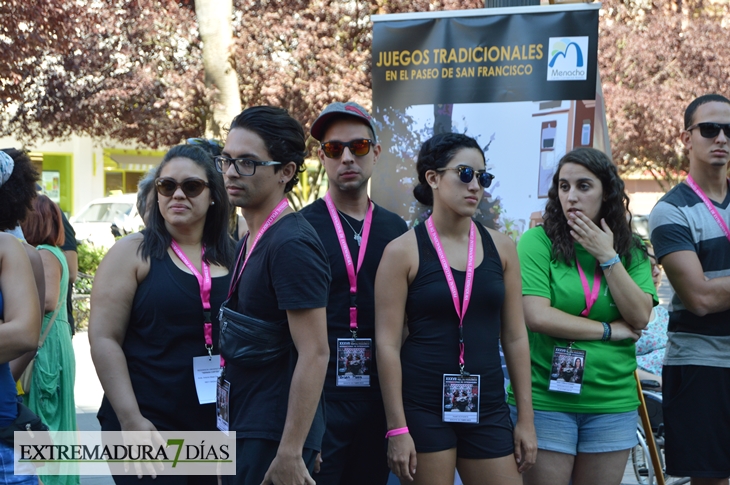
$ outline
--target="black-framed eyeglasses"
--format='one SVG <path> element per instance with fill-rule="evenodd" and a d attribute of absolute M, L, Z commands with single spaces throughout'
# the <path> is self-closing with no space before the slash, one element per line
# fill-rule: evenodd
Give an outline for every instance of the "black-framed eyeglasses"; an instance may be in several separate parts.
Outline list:
<path fill-rule="evenodd" d="M 704 138 L 712 139 L 718 136 L 721 130 L 723 131 L 726 138 L 730 139 L 730 123 L 701 122 L 693 125 L 687 128 L 686 131 L 691 131 L 696 128 L 699 128 L 701 136 Z"/>
<path fill-rule="evenodd" d="M 455 167 L 445 167 L 437 169 L 438 173 L 449 170 L 457 171 L 462 182 L 467 184 L 471 182 L 476 174 L 479 184 L 484 188 L 488 188 L 491 184 L 495 176 L 485 170 L 475 170 L 471 167 L 462 165 Z"/>
<path fill-rule="evenodd" d="M 261 161 L 244 158 L 231 158 L 221 155 L 214 158 L 217 171 L 224 174 L 232 163 L 237 173 L 241 176 L 251 176 L 255 174 L 256 168 L 258 166 L 266 166 L 281 165 L 282 163 L 278 161 Z"/>
<path fill-rule="evenodd" d="M 189 178 L 179 182 L 173 178 L 162 177 L 155 179 L 155 186 L 158 193 L 163 196 L 168 197 L 172 197 L 179 187 L 180 187 L 187 198 L 194 198 L 201 194 L 205 188 L 209 186 L 208 182 L 198 178 Z"/>
<path fill-rule="evenodd" d="M 370 139 L 356 139 L 348 142 L 336 141 L 330 141 L 322 143 L 321 147 L 323 151 L 328 158 L 339 158 L 343 153 L 346 146 L 350 151 L 354 156 L 363 156 L 368 154 L 372 145 L 375 143 Z"/>
<path fill-rule="evenodd" d="M 224 145 L 221 141 L 216 139 L 196 138 L 186 138 L 186 144 L 190 145 L 194 145 L 204 149 L 207 153 L 213 157 L 220 155 Z"/>

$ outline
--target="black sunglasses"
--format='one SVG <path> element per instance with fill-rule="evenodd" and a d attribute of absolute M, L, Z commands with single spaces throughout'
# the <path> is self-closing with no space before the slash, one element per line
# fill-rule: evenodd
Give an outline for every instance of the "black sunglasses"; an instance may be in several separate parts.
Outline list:
<path fill-rule="evenodd" d="M 447 167 L 436 169 L 440 172 L 448 170 L 453 170 L 458 172 L 460 180 L 464 183 L 470 183 L 476 174 L 479 184 L 484 188 L 488 188 L 491 184 L 495 176 L 483 170 L 476 171 L 471 167 L 461 165 L 456 167 Z"/>
<path fill-rule="evenodd" d="M 179 182 L 171 178 L 156 178 L 155 183 L 156 189 L 159 194 L 166 197 L 172 197 L 179 187 L 181 188 L 186 197 L 193 198 L 201 194 L 204 189 L 209 186 L 208 182 L 197 178 L 189 178 Z"/>
<path fill-rule="evenodd" d="M 320 145 L 325 154 L 329 158 L 339 158 L 343 153 L 346 146 L 350 151 L 354 156 L 362 156 L 366 155 L 370 152 L 370 148 L 373 143 L 372 139 L 357 139 L 349 142 L 333 141 L 325 142 Z"/>
<path fill-rule="evenodd" d="M 710 139 L 718 136 L 721 130 L 723 131 L 726 138 L 730 139 L 730 123 L 701 122 L 693 125 L 686 129 L 686 131 L 690 131 L 696 128 L 700 128 L 700 133 L 702 137 Z"/>
<path fill-rule="evenodd" d="M 281 162 L 275 161 L 261 161 L 243 158 L 231 158 L 221 155 L 214 158 L 216 168 L 218 172 L 223 173 L 227 172 L 232 163 L 239 176 L 251 176 L 255 174 L 256 168 L 258 166 L 264 166 L 281 165 Z"/>

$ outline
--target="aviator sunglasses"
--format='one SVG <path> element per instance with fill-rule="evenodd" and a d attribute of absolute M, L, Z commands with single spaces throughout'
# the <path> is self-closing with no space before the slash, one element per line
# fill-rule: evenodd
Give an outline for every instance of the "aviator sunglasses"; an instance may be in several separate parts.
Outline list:
<path fill-rule="evenodd" d="M 438 173 L 449 170 L 457 171 L 462 182 L 467 184 L 471 182 L 476 174 L 479 184 L 484 188 L 488 188 L 491 184 L 495 176 L 483 170 L 476 171 L 471 167 L 461 165 L 456 167 L 446 167 L 437 169 Z"/>
<path fill-rule="evenodd" d="M 701 122 L 693 125 L 686 129 L 686 131 L 690 131 L 696 128 L 699 128 L 701 136 L 705 138 L 711 139 L 717 137 L 722 129 L 724 133 L 725 137 L 730 139 L 730 123 L 725 124 L 712 122 Z"/>
<path fill-rule="evenodd" d="M 339 158 L 343 153 L 346 146 L 350 151 L 354 156 L 362 156 L 366 155 L 370 152 L 370 148 L 373 143 L 372 139 L 357 139 L 349 142 L 333 141 L 325 142 L 320 145 L 325 154 L 329 158 Z"/>
<path fill-rule="evenodd" d="M 186 197 L 193 198 L 201 194 L 204 189 L 210 185 L 201 179 L 195 178 L 189 178 L 179 182 L 171 178 L 156 178 L 155 183 L 156 189 L 159 194 L 166 197 L 172 197 L 178 187 L 181 188 Z"/>

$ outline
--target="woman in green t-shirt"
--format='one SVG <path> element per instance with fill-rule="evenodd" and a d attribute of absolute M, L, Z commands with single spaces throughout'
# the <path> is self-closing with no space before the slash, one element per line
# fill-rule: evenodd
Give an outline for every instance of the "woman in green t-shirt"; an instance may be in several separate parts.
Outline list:
<path fill-rule="evenodd" d="M 529 230 L 522 237 L 518 246 L 523 282 L 523 303 L 530 342 L 533 399 L 538 440 L 538 455 L 535 467 L 524 475 L 527 485 L 567 485 L 572 478 L 573 485 L 619 485 L 630 449 L 636 444 L 636 410 L 639 405 L 633 373 L 636 367 L 634 344 L 647 324 L 652 307 L 657 303 L 649 262 L 641 248 L 641 241 L 631 233 L 627 197 L 615 167 L 606 155 L 592 148 L 579 148 L 565 155 L 558 165 L 548 196 L 543 225 Z M 508 402 L 513 403 L 511 388 Z M 517 410 L 512 405 L 513 420 Z"/>

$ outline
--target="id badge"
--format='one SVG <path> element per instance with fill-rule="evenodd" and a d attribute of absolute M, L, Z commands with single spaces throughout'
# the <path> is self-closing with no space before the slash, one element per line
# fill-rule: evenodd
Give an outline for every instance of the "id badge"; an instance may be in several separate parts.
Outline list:
<path fill-rule="evenodd" d="M 197 356 L 193 358 L 193 364 L 194 380 L 198 399 L 200 404 L 207 404 L 215 402 L 216 398 L 216 389 L 217 379 L 220 373 L 220 355 L 214 355 L 210 356 L 207 355 L 203 356 Z"/>
<path fill-rule="evenodd" d="M 229 412 L 230 406 L 230 383 L 222 377 L 218 377 L 217 382 L 216 417 L 217 428 L 229 436 L 230 422 Z"/>
<path fill-rule="evenodd" d="M 348 338 L 343 339 L 337 339 L 337 367 L 336 386 L 343 387 L 369 387 L 372 362 L 372 340 L 368 338 L 360 338 L 356 339 Z"/>
<path fill-rule="evenodd" d="M 463 376 L 459 374 L 444 374 L 443 381 L 443 422 L 468 423 L 479 423 L 479 416 L 480 376 L 476 375 Z"/>
<path fill-rule="evenodd" d="M 569 347 L 554 347 L 551 370 L 549 381 L 549 391 L 562 392 L 573 394 L 580 394 L 581 391 L 586 359 L 586 351 L 573 349 Z"/>

